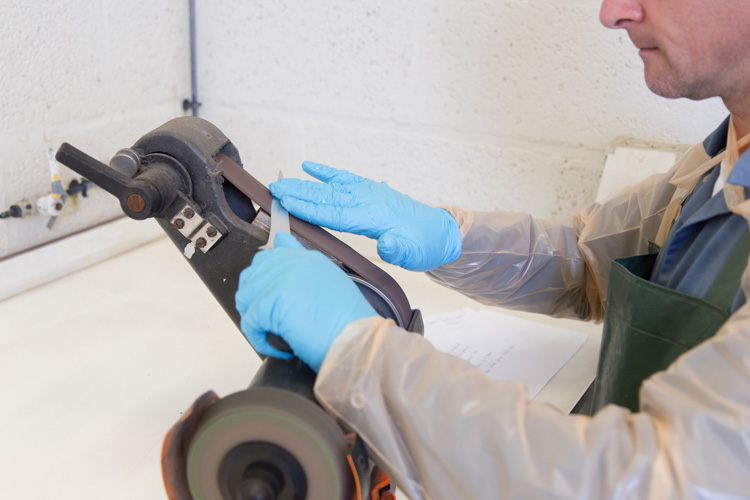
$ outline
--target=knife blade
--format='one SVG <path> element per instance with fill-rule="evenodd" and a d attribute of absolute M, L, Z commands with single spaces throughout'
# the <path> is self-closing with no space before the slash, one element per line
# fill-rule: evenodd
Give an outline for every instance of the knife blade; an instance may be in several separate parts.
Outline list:
<path fill-rule="evenodd" d="M 276 234 L 283 232 L 290 232 L 289 216 L 288 212 L 277 198 L 273 198 L 271 207 L 270 222 L 269 238 L 266 244 L 262 245 L 258 250 L 272 249 L 274 248 L 273 244 Z M 283 172 L 279 170 L 278 179 L 284 178 Z"/>

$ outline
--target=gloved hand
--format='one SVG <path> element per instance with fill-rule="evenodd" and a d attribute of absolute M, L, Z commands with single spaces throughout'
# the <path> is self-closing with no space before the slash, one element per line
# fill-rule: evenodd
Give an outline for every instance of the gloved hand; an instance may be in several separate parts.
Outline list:
<path fill-rule="evenodd" d="M 278 180 L 269 186 L 274 197 L 279 198 L 284 208 L 300 219 L 335 230 L 363 235 L 378 240 L 377 249 L 380 256 L 384 261 L 415 271 L 428 271 L 457 259 L 461 251 L 461 236 L 457 222 L 447 211 L 420 203 L 392 189 L 385 183 L 378 183 L 348 172 L 312 162 L 304 162 L 302 166 L 305 171 L 323 183 L 287 178 Z"/>
<path fill-rule="evenodd" d="M 262 250 L 254 256 L 252 264 L 241 273 L 238 290 L 235 297 L 237 309 L 241 316 L 241 329 L 257 352 L 270 356 L 288 359 L 293 355 L 275 349 L 268 344 L 266 332 L 277 334 L 285 340 L 296 356 L 317 372 L 333 341 L 350 322 L 378 314 L 360 292 L 354 282 L 339 268 L 320 252 L 306 250 L 290 233 L 278 233 L 274 241 L 274 250 Z"/>

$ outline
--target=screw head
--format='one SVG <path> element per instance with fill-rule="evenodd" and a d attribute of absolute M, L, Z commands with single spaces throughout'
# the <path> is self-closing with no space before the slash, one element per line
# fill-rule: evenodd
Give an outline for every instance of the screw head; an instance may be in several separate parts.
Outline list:
<path fill-rule="evenodd" d="M 197 239 L 195 243 L 196 247 L 200 249 L 204 248 L 207 244 L 207 242 L 205 238 L 201 237 Z"/>
<path fill-rule="evenodd" d="M 182 229 L 185 225 L 184 220 L 179 218 L 177 219 L 175 219 L 173 223 L 173 227 L 178 230 Z"/>
<path fill-rule="evenodd" d="M 135 193 L 130 195 L 127 199 L 126 204 L 129 210 L 136 213 L 142 213 L 146 206 L 146 203 L 144 199 L 140 194 Z"/>
<path fill-rule="evenodd" d="M 186 217 L 184 218 L 191 219 L 195 214 L 195 212 L 189 207 L 184 210 L 183 215 Z"/>
<path fill-rule="evenodd" d="M 212 238 L 216 236 L 217 234 L 217 229 L 212 226 L 211 226 L 207 228 L 206 233 L 208 237 Z"/>

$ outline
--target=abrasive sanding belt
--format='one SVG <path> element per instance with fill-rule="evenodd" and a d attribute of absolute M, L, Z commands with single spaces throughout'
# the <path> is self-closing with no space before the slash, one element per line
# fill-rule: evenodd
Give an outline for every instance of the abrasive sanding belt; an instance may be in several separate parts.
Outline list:
<path fill-rule="evenodd" d="M 391 276 L 347 245 L 319 227 L 290 215 L 290 227 L 293 232 L 299 235 L 325 253 L 339 260 L 350 269 L 386 295 L 391 301 L 398 316 L 397 323 L 404 328 L 409 327 L 412 317 L 412 310 L 404 292 Z M 215 158 L 226 179 L 244 194 L 260 206 L 266 213 L 270 214 L 273 197 L 268 189 L 258 181 L 227 155 L 220 153 Z"/>

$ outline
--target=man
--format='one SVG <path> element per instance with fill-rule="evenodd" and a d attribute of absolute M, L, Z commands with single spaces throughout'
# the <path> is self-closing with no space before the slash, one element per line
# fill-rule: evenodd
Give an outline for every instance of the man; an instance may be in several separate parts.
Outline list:
<path fill-rule="evenodd" d="M 625 29 L 642 56 L 648 88 L 663 97 L 699 99 L 720 95 L 732 116 L 703 143 L 696 146 L 668 173 L 650 178 L 562 223 L 505 212 L 484 213 L 428 207 L 375 182 L 309 162 L 304 167 L 323 184 L 290 179 L 273 184 L 272 191 L 295 216 L 337 229 L 377 238 L 381 258 L 409 269 L 427 271 L 433 279 L 486 303 L 554 315 L 606 321 L 593 416 L 564 415 L 549 406 L 529 401 L 521 384 L 491 381 L 466 362 L 438 352 L 419 336 L 406 334 L 375 314 L 338 269 L 318 253 L 305 251 L 289 234 L 278 235 L 276 250 L 260 253 L 243 275 L 237 297 L 243 331 L 259 351 L 284 357 L 265 343 L 265 331 L 281 334 L 298 357 L 319 372 L 315 391 L 321 403 L 364 436 L 373 457 L 412 499 L 567 498 L 750 498 L 750 320 L 748 259 L 750 204 L 744 200 L 750 183 L 750 155 L 746 154 L 750 124 L 750 0 L 604 0 L 599 18 L 607 27 Z"/>

